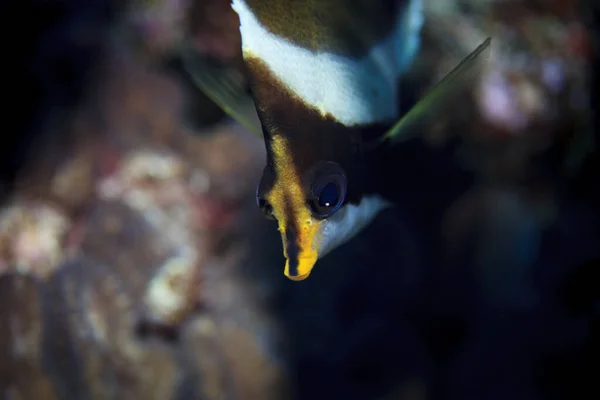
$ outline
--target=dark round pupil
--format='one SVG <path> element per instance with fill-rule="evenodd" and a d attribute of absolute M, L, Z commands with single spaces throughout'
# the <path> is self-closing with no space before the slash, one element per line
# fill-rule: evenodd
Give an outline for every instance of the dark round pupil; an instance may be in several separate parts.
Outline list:
<path fill-rule="evenodd" d="M 318 203 L 320 207 L 335 207 L 339 199 L 339 193 L 337 185 L 333 181 L 324 186 L 320 194 L 318 199 Z"/>

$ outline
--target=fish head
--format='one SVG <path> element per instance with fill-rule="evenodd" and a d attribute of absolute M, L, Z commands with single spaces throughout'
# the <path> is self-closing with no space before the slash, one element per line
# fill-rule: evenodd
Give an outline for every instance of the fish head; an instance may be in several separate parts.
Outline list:
<path fill-rule="evenodd" d="M 270 142 L 269 157 L 272 161 L 268 162 L 257 190 L 257 198 L 258 206 L 267 217 L 276 220 L 281 234 L 286 262 L 284 272 L 287 277 L 293 280 L 302 280 L 308 277 L 318 259 L 329 253 L 347 233 L 339 230 L 347 221 L 348 202 L 351 197 L 349 189 L 358 194 L 359 184 L 348 177 L 345 169 L 340 163 L 322 158 L 321 160 L 304 164 L 295 157 L 293 143 L 283 135 L 275 135 Z"/>
<path fill-rule="evenodd" d="M 293 280 L 302 280 L 308 277 L 317 261 L 353 237 L 385 206 L 383 201 L 365 193 L 367 171 L 362 149 L 362 131 L 360 127 L 351 128 L 331 116 L 308 104 L 279 81 L 261 60 L 246 56 L 246 62 L 253 82 L 260 82 L 252 87 L 262 125 L 267 152 L 267 162 L 256 193 L 258 206 L 267 217 L 277 221 L 282 240 L 286 262 L 284 272 L 287 277 Z"/>

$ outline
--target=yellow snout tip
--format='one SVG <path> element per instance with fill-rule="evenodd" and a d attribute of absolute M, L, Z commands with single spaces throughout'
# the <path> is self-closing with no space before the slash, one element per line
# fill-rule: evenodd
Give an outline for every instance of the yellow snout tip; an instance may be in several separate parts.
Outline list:
<path fill-rule="evenodd" d="M 298 264 L 296 269 L 291 271 L 296 273 L 290 273 L 290 259 L 286 260 L 285 268 L 284 272 L 287 278 L 294 281 L 300 281 L 304 280 L 308 278 L 317 260 L 316 257 L 307 257 L 298 259 Z"/>

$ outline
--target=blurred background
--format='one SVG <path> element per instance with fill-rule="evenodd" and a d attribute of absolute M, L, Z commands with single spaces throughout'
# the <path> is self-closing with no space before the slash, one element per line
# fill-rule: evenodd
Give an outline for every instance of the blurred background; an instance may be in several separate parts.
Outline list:
<path fill-rule="evenodd" d="M 402 81 L 402 99 L 407 108 L 489 35 L 494 38 L 488 67 L 451 111 L 443 112 L 421 138 L 407 143 L 393 182 L 406 193 L 399 205 L 381 214 L 365 231 L 321 261 L 308 281 L 292 282 L 284 277 L 280 238 L 274 223 L 263 218 L 255 204 L 254 192 L 265 161 L 264 144 L 229 118 L 199 90 L 178 56 L 183 43 L 191 44 L 196 51 L 243 72 L 237 18 L 227 0 L 26 0 L 1 2 L 5 109 L 0 161 L 0 395 L 1 399 L 435 399 L 596 399 L 600 397 L 600 171 L 599 137 L 600 7 L 592 0 L 425 0 L 425 22 L 419 56 Z"/>

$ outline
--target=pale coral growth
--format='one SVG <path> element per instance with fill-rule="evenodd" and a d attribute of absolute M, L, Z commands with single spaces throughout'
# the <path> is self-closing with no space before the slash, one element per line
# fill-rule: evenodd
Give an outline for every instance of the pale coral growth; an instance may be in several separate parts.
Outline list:
<path fill-rule="evenodd" d="M 190 233 L 194 229 L 193 206 L 191 196 L 186 182 L 187 173 L 183 161 L 177 155 L 150 150 L 133 152 L 125 157 L 121 165 L 114 174 L 99 182 L 98 187 L 98 193 L 101 198 L 108 200 L 122 200 L 133 209 L 141 213 L 151 226 L 160 231 L 164 239 L 175 248 L 188 248 L 196 246 Z"/>
<path fill-rule="evenodd" d="M 179 178 L 183 175 L 184 169 L 182 161 L 172 154 L 163 153 L 148 151 L 139 151 L 132 154 L 125 159 L 123 167 L 122 175 L 124 182 L 129 185 L 133 185 L 146 180 L 166 180 L 172 178 Z"/>
<path fill-rule="evenodd" d="M 166 325 L 174 325 L 181 321 L 191 310 L 195 304 L 195 295 L 198 284 L 196 277 L 197 274 L 196 257 L 192 256 L 175 256 L 170 258 L 164 263 L 160 267 L 148 284 L 145 299 L 145 303 L 148 314 L 148 318 L 153 322 Z"/>
<path fill-rule="evenodd" d="M 0 211 L 0 251 L 2 252 L 0 260 L 0 271 L 12 270 L 25 274 L 30 273 L 43 278 L 50 274 L 64 258 L 63 240 L 70 226 L 70 219 L 60 210 L 47 204 L 28 202 L 16 202 Z"/>
<path fill-rule="evenodd" d="M 203 247 L 194 233 L 200 228 L 195 217 L 195 204 L 192 197 L 192 192 L 188 187 L 188 172 L 183 160 L 173 153 L 148 150 L 139 150 L 126 156 L 113 175 L 98 183 L 98 194 L 102 199 L 122 201 L 142 216 L 156 233 L 165 247 L 176 254 L 165 261 L 153 275 L 145 290 L 144 302 L 148 318 L 153 322 L 168 325 L 178 324 L 196 304 L 196 287 L 199 283 L 196 278 L 201 267 L 198 252 Z"/>
<path fill-rule="evenodd" d="M 522 130 L 526 125 L 526 118 L 522 111 L 518 108 L 515 99 L 516 95 L 514 90 L 500 73 L 496 72 L 486 76 L 480 88 L 481 94 L 479 105 L 484 118 L 495 124 L 500 124 L 505 126 L 511 130 Z"/>
<path fill-rule="evenodd" d="M 479 110 L 489 123 L 500 126 L 510 133 L 516 134 L 521 133 L 531 125 L 533 121 L 549 119 L 551 108 L 547 97 L 542 87 L 530 80 L 518 77 L 512 79 L 509 73 L 495 69 L 485 75 L 479 88 Z"/>
<path fill-rule="evenodd" d="M 98 195 L 103 199 L 110 199 L 125 198 L 127 203 L 134 208 L 139 208 L 148 200 L 142 199 L 143 195 L 137 192 L 156 192 L 161 189 L 160 185 L 168 184 L 172 181 L 179 182 L 184 175 L 185 169 L 183 162 L 179 157 L 171 153 L 149 150 L 138 150 L 126 155 L 113 175 L 107 177 L 98 183 Z"/>
<path fill-rule="evenodd" d="M 209 191 L 211 184 L 211 178 L 207 172 L 199 168 L 194 168 L 191 172 L 189 180 L 190 189 L 194 195 L 201 195 L 205 194 Z"/>

